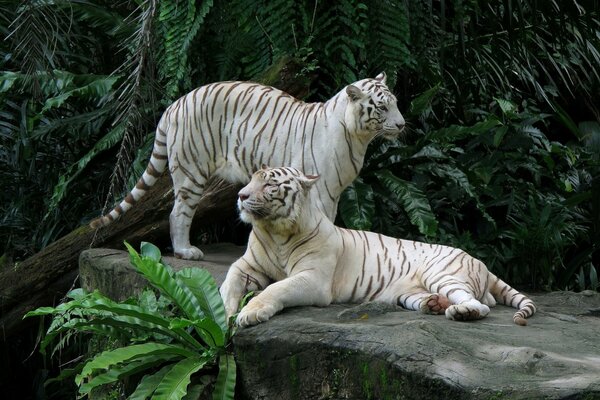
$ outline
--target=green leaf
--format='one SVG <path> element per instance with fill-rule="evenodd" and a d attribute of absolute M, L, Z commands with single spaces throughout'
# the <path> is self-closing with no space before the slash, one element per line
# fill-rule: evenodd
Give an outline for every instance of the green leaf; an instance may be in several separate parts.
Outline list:
<path fill-rule="evenodd" d="M 516 104 L 508 100 L 498 98 L 494 98 L 494 99 L 497 103 L 501 109 L 503 114 L 508 115 L 506 114 L 511 114 L 515 112 L 517 108 Z"/>
<path fill-rule="evenodd" d="M 0 93 L 3 93 L 8 92 L 19 79 L 22 79 L 22 75 L 18 73 L 7 71 L 3 71 L 0 75 Z"/>
<path fill-rule="evenodd" d="M 501 143 L 504 137 L 508 131 L 508 126 L 502 126 L 496 130 L 495 135 L 494 133 L 493 143 L 495 147 L 498 147 Z"/>
<path fill-rule="evenodd" d="M 441 86 L 440 82 L 434 86 L 420 94 L 415 98 L 411 101 L 407 115 L 409 117 L 420 117 L 430 106 L 433 99 L 439 92 Z"/>
<path fill-rule="evenodd" d="M 159 262 L 161 258 L 161 253 L 158 247 L 157 247 L 151 243 L 147 242 L 141 242 L 140 249 L 140 253 L 142 257 L 147 257 L 153 260 L 154 261 Z"/>
<path fill-rule="evenodd" d="M 429 203 L 424 193 L 413 184 L 395 176 L 388 170 L 382 170 L 375 173 L 379 181 L 395 195 L 402 205 L 409 217 L 411 223 L 419 229 L 419 232 L 427 236 L 434 236 L 437 231 L 437 227 L 438 223 L 432 211 Z"/>
<path fill-rule="evenodd" d="M 181 346 L 168 344 L 152 343 L 145 343 L 143 344 L 133 345 L 103 352 L 87 363 L 80 374 L 76 377 L 75 381 L 77 385 L 81 385 L 82 381 L 98 370 L 105 370 L 117 364 L 137 359 L 142 357 L 156 355 L 165 355 L 170 358 L 177 355 L 183 357 L 195 357 L 196 353 L 189 350 Z"/>
<path fill-rule="evenodd" d="M 97 375 L 88 381 L 82 384 L 79 389 L 80 393 L 85 394 L 89 393 L 96 387 L 106 384 L 116 382 L 126 377 L 146 370 L 153 367 L 180 357 L 179 355 L 155 355 L 153 356 L 143 357 L 127 364 L 113 366 L 105 372 Z"/>
<path fill-rule="evenodd" d="M 452 143 L 470 136 L 478 136 L 488 132 L 502 123 L 494 116 L 490 115 L 488 118 L 471 126 L 458 125 L 454 125 L 434 131 L 431 131 L 427 134 L 425 139 L 433 142 Z"/>
<path fill-rule="evenodd" d="M 208 317 L 215 321 L 221 328 L 224 335 L 227 332 L 228 328 L 226 313 L 222 299 L 218 290 L 217 284 L 212 276 L 207 270 L 196 268 L 186 268 L 176 272 L 176 278 L 180 279 L 190 290 L 196 297 L 203 313 Z"/>
<path fill-rule="evenodd" d="M 50 328 L 44 343 L 53 338 L 56 334 L 69 329 L 84 330 L 90 329 L 90 325 L 101 323 L 108 326 L 119 327 L 129 327 L 133 329 L 144 329 L 164 335 L 186 343 L 190 346 L 199 350 L 204 347 L 185 330 L 170 326 L 170 321 L 159 314 L 143 308 L 135 304 L 116 303 L 102 295 L 97 290 L 79 299 L 62 304 L 55 308 L 49 308 L 34 310 L 31 315 L 41 315 L 51 313 L 60 314 L 75 310 L 79 311 L 88 318 L 94 318 L 94 321 L 82 321 L 72 326 L 68 323 L 60 325 L 56 329 Z"/>
<path fill-rule="evenodd" d="M 223 354 L 219 359 L 219 371 L 213 392 L 213 400 L 233 400 L 235 396 L 235 389 L 237 372 L 234 356 L 230 354 Z"/>
<path fill-rule="evenodd" d="M 175 364 L 171 364 L 164 367 L 157 372 L 153 374 L 146 375 L 143 377 L 133 393 L 128 397 L 128 400 L 145 400 L 152 397 L 154 392 L 166 374 L 172 370 Z"/>
<path fill-rule="evenodd" d="M 410 157 L 411 158 L 421 158 L 440 159 L 446 159 L 449 157 L 445 154 L 439 149 L 434 145 L 427 145 Z"/>
<path fill-rule="evenodd" d="M 127 248 L 132 262 L 137 269 L 150 283 L 173 301 L 184 313 L 189 320 L 203 320 L 205 316 L 202 310 L 200 303 L 194 294 L 180 279 L 176 279 L 172 274 L 169 268 L 157 261 L 148 257 L 141 257 L 129 244 L 125 242 Z M 211 334 L 197 325 L 194 325 L 196 331 L 208 345 L 212 347 L 217 346 L 217 343 L 223 343 L 220 337 L 216 337 Z"/>
<path fill-rule="evenodd" d="M 341 195 L 339 209 L 340 215 L 346 226 L 351 229 L 369 230 L 371 228 L 375 209 L 374 196 L 372 187 L 364 182 L 358 177 L 351 185 L 347 187 Z"/>
<path fill-rule="evenodd" d="M 76 97 L 88 100 L 95 100 L 98 104 L 107 96 L 112 93 L 114 84 L 121 78 L 118 76 L 98 76 L 97 79 L 80 87 L 64 92 L 57 96 L 47 99 L 41 112 L 44 113 L 53 108 L 62 106 L 65 101 L 71 97 Z"/>
<path fill-rule="evenodd" d="M 195 357 L 182 360 L 175 364 L 164 376 L 156 388 L 152 397 L 153 400 L 180 400 L 186 395 L 188 386 L 191 380 L 191 375 L 204 367 L 211 357 L 205 357 Z"/>

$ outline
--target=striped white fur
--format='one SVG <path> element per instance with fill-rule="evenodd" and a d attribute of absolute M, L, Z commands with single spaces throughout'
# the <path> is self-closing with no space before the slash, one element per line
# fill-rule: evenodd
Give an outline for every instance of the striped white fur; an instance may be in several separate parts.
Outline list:
<path fill-rule="evenodd" d="M 250 183 L 239 192 L 238 206 L 242 220 L 253 225 L 246 253 L 232 265 L 220 290 L 229 316 L 237 311 L 240 299 L 250 290 L 263 290 L 242 309 L 237 318 L 238 325 L 246 326 L 263 322 L 285 307 L 308 305 L 326 306 L 331 303 L 350 303 L 376 300 L 400 305 L 407 309 L 436 314 L 445 313 L 447 318 L 455 320 L 471 320 L 483 318 L 497 302 L 518 308 L 512 320 L 519 325 L 526 325 L 526 319 L 535 313 L 536 308 L 533 302 L 491 273 L 481 261 L 456 248 L 393 238 L 370 232 L 337 228 L 316 205 L 313 187 L 318 181 L 318 176 L 304 176 L 298 169 L 285 167 L 269 169 L 265 167 L 255 173 Z"/>
<path fill-rule="evenodd" d="M 322 176 L 316 188 L 318 204 L 330 219 L 335 219 L 338 200 L 342 192 L 356 177 L 362 167 L 367 145 L 377 136 L 396 137 L 404 127 L 404 120 L 397 107 L 396 100 L 385 84 L 385 73 L 373 79 L 365 79 L 348 86 L 325 103 L 304 103 L 277 89 L 250 82 L 218 82 L 201 87 L 177 100 L 164 113 L 158 125 L 153 152 L 146 170 L 134 189 L 108 214 L 91 222 L 91 226 L 95 228 L 107 225 L 118 218 L 139 200 L 165 169 L 167 158 L 174 185 L 175 202 L 170 218 L 171 238 L 176 257 L 199 260 L 203 253 L 189 243 L 189 231 L 195 210 L 206 183 L 211 176 L 216 175 L 234 183 L 248 183 L 253 172 L 264 163 L 275 165 L 289 165 Z"/>

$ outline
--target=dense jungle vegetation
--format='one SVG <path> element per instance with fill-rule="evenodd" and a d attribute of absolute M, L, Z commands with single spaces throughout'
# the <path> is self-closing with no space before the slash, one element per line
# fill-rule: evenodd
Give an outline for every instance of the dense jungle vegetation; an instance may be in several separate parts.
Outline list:
<path fill-rule="evenodd" d="M 259 80 L 272 65 L 293 62 L 298 85 L 311 85 L 304 98 L 308 101 L 323 101 L 349 83 L 384 71 L 408 123 L 407 133 L 398 142 L 373 142 L 361 177 L 344 193 L 337 222 L 346 226 L 372 230 L 399 237 L 442 243 L 467 249 L 510 283 L 537 289 L 597 289 L 600 258 L 600 3 L 594 0 L 570 1 L 505 0 L 501 1 L 352 1 L 139 0 L 133 1 L 33 0 L 0 2 L 0 136 L 0 254 L 5 267 L 27 257 L 92 218 L 123 195 L 145 168 L 157 120 L 168 104 L 195 87 L 217 80 Z"/>

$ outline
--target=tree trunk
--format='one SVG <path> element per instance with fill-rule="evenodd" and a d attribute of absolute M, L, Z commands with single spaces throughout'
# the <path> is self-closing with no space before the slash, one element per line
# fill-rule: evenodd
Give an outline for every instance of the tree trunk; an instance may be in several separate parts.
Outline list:
<path fill-rule="evenodd" d="M 95 231 L 88 226 L 82 226 L 53 243 L 34 255 L 10 268 L 0 271 L 0 330 L 5 338 L 18 332 L 25 327 L 30 320 L 22 321 L 22 316 L 27 312 L 38 307 L 57 303 L 71 287 L 77 287 L 77 270 L 79 254 L 82 250 L 94 247 L 105 247 L 123 249 L 123 241 L 127 241 L 135 247 L 140 241 L 167 242 L 169 235 L 169 216 L 173 203 L 172 184 L 169 174 L 164 174 L 136 205 L 119 220 L 108 226 Z M 208 185 L 197 209 L 193 224 L 194 229 L 231 217 L 235 212 L 235 200 L 239 186 L 215 180 Z M 296 97 L 302 97 L 309 93 L 308 89 L 314 77 L 297 78 L 303 63 L 286 56 L 273 65 L 257 80 L 281 89 Z"/>

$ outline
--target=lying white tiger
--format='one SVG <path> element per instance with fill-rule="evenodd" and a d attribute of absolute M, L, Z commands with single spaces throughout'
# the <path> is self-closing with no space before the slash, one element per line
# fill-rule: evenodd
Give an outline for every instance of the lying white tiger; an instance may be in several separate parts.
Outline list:
<path fill-rule="evenodd" d="M 318 202 L 328 217 L 334 221 L 338 201 L 342 192 L 357 176 L 362 167 L 367 146 L 378 135 L 390 138 L 396 137 L 403 128 L 405 122 L 397 107 L 396 99 L 385 85 L 386 78 L 384 72 L 373 79 L 365 79 L 348 86 L 325 103 L 304 103 L 277 89 L 250 82 L 218 82 L 201 87 L 177 100 L 164 113 L 158 125 L 153 151 L 146 171 L 126 198 L 108 214 L 91 222 L 93 228 L 108 225 L 132 207 L 156 181 L 168 163 L 174 186 L 175 202 L 170 218 L 171 239 L 176 257 L 199 260 L 204 254 L 189 242 L 189 232 L 195 210 L 208 179 L 214 174 L 232 183 L 248 183 L 253 172 L 263 164 L 288 165 L 320 174 L 321 178 L 316 187 Z"/>
<path fill-rule="evenodd" d="M 532 301 L 489 272 L 483 263 L 460 249 L 393 238 L 370 232 L 337 228 L 316 206 L 311 188 L 318 180 L 318 176 L 306 176 L 294 168 L 263 168 L 253 175 L 251 182 L 239 192 L 238 206 L 242 220 L 253 225 L 246 253 L 232 265 L 220 290 L 229 316 L 236 312 L 241 298 L 250 290 L 264 290 L 250 301 L 238 314 L 237 323 L 242 326 L 253 325 L 267 320 L 285 307 L 308 305 L 326 306 L 331 303 L 356 302 L 375 300 L 397 304 L 409 309 L 434 314 L 444 313 L 451 320 L 473 320 L 485 317 L 496 301 L 517 308 L 513 321 L 519 325 L 526 325 L 525 319 L 534 314 L 536 309 Z"/>

